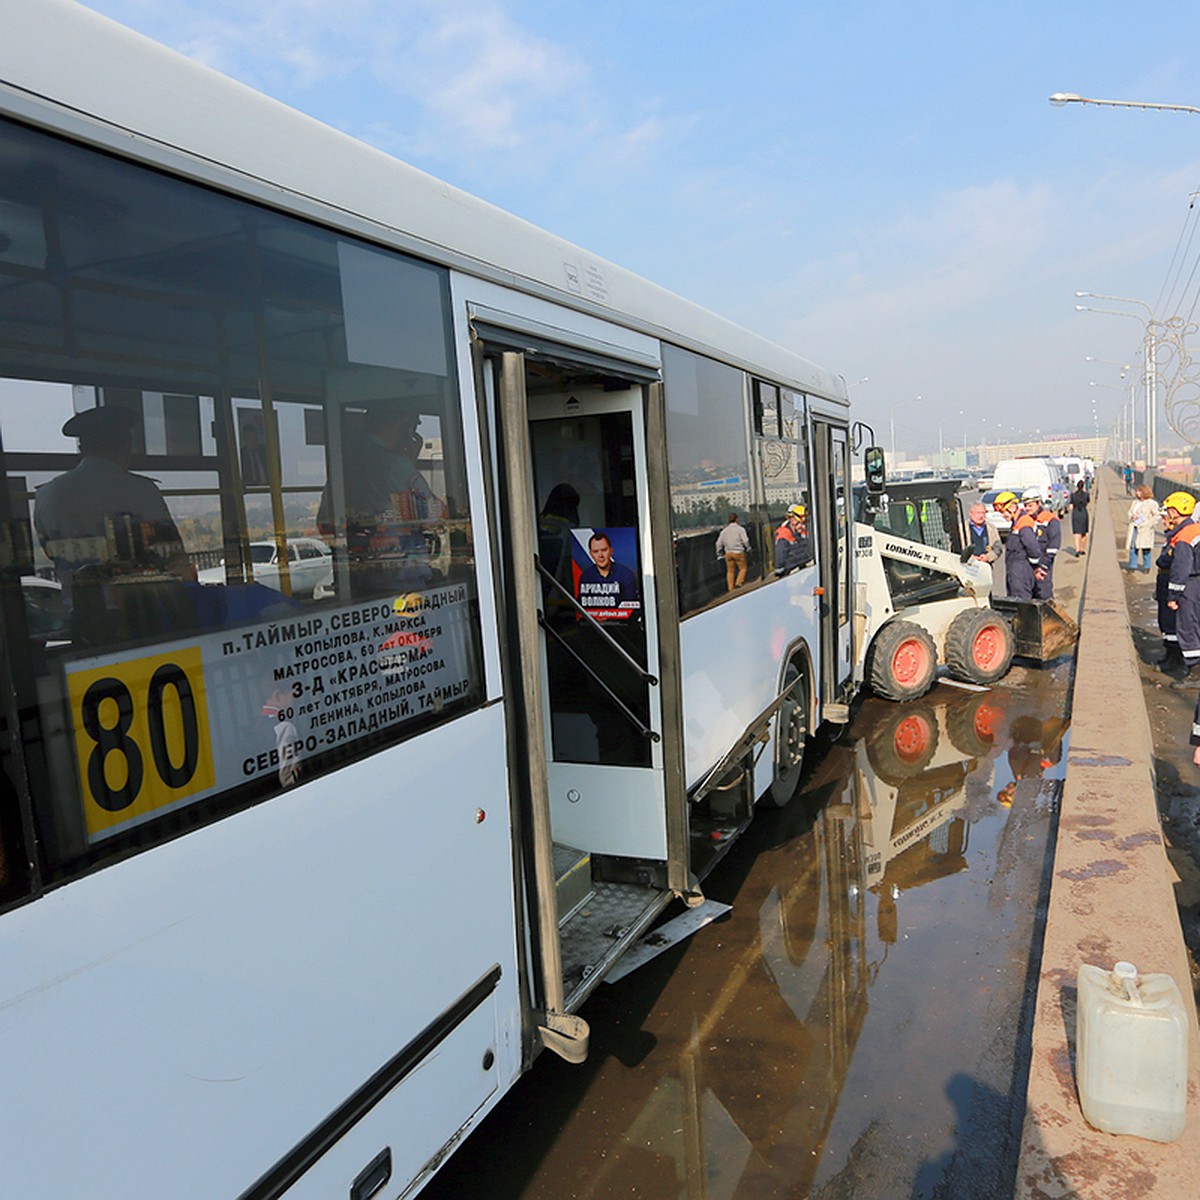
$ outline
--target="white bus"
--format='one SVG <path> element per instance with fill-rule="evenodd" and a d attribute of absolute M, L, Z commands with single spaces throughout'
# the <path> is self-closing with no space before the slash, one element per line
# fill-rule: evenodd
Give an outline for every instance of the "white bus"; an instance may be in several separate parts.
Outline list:
<path fill-rule="evenodd" d="M 853 689 L 848 403 L 840 377 L 65 0 L 0 1 L 0 438 L 7 481 L 0 595 L 0 1046 L 10 1098 L 0 1135 L 4 1192 L 34 1197 L 410 1196 L 546 1047 L 575 1060 L 587 1052 L 583 1000 L 672 900 L 698 903 L 705 875 L 764 800 L 781 804 L 794 789 L 808 731 L 845 717 Z M 773 533 L 795 503 L 808 507 L 815 561 L 776 577 Z M 730 592 L 714 539 L 731 508 L 753 539 L 746 584 Z"/>

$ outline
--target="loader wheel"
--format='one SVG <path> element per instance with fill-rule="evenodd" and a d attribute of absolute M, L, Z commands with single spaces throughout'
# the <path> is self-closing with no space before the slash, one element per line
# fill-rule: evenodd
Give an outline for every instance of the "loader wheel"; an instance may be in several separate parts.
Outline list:
<path fill-rule="evenodd" d="M 989 609 L 980 608 L 963 611 L 951 623 L 945 640 L 945 662 L 953 678 L 977 684 L 991 684 L 1005 675 L 1009 669 L 1014 651 L 1014 637 L 1011 625 L 1001 616 Z"/>
<path fill-rule="evenodd" d="M 776 757 L 772 783 L 759 802 L 769 807 L 783 807 L 793 798 L 802 773 L 808 726 L 808 689 L 802 670 L 794 663 L 788 663 L 783 682 L 783 688 L 792 690 L 776 715 Z"/>
<path fill-rule="evenodd" d="M 927 767 L 937 750 L 939 737 L 937 720 L 932 708 L 922 705 L 892 713 L 876 727 L 867 742 L 867 755 L 869 764 L 877 777 L 888 786 L 898 786 L 905 781 L 921 774 Z"/>
<path fill-rule="evenodd" d="M 873 642 L 870 653 L 869 681 L 876 694 L 895 701 L 911 700 L 923 695 L 933 685 L 937 664 L 937 653 L 932 637 L 924 628 L 908 621 L 892 621 L 883 627 Z"/>

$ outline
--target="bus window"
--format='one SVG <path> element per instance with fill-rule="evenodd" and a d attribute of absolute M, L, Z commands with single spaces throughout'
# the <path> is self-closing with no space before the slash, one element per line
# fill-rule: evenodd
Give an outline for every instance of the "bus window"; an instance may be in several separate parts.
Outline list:
<path fill-rule="evenodd" d="M 807 431 L 803 396 L 755 381 L 756 395 L 769 395 L 773 403 L 761 407 L 778 412 L 775 419 L 763 423 L 755 439 L 756 462 L 763 481 L 763 504 L 756 509 L 756 523 L 768 561 L 773 554 L 774 532 L 782 523 L 790 507 L 799 503 L 811 508 L 809 484 Z"/>
<path fill-rule="evenodd" d="M 6 659 L 21 711 L 35 716 L 25 759 L 40 866 L 51 882 L 275 794 L 479 704 L 483 690 L 466 467 L 445 271 L 12 123 L 2 123 L 0 150 L 6 237 L 0 244 L 0 343 L 5 349 L 0 408 L 11 553 L 0 587 Z M 0 801 L 0 848 L 12 877 L 14 825 Z"/>
<path fill-rule="evenodd" d="M 716 556 L 716 538 L 731 511 L 747 513 L 750 501 L 750 472 L 746 441 L 745 376 L 734 368 L 668 345 L 663 345 L 663 373 L 667 410 L 667 435 L 680 615 L 685 616 L 704 607 L 726 592 L 725 566 Z M 761 575 L 762 557 L 754 531 L 750 531 L 756 547 L 750 563 L 750 580 Z"/>

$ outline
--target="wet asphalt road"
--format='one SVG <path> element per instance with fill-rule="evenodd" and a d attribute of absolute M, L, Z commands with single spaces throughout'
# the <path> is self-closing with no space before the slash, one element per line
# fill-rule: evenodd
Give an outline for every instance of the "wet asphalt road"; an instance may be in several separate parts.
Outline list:
<path fill-rule="evenodd" d="M 924 699 L 901 706 L 869 698 L 839 741 L 816 743 L 797 797 L 784 810 L 760 812 L 743 839 L 705 882 L 705 894 L 734 906 L 730 915 L 616 984 L 602 986 L 582 1012 L 592 1028 L 591 1054 L 583 1066 L 569 1066 L 546 1053 L 422 1194 L 436 1200 L 642 1197 L 651 1200 L 768 1200 L 775 1197 L 996 1198 L 1011 1196 L 1024 1106 L 1027 1044 L 1056 808 L 1064 771 L 1071 658 L 1049 667 L 1018 666 L 989 693 L 968 693 L 942 683 Z M 1062 563 L 1060 591 L 1068 602 L 1074 564 Z"/>

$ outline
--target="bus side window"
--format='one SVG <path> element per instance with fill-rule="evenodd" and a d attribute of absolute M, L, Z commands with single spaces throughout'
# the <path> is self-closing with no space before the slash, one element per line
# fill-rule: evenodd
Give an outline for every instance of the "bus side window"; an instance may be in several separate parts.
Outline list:
<path fill-rule="evenodd" d="M 13 567 L 1 598 L 4 645 L 24 737 L 21 821 L 14 824 L 0 794 L 0 895 L 30 856 L 51 885 L 372 755 L 483 703 L 482 650 L 448 271 L 8 121 L 0 123 L 0 158 L 46 182 L 14 192 L 11 217 L 29 235 L 0 248 L 0 266 L 18 267 L 0 296 L 0 343 L 8 349 L 0 401 Z M 62 233 L 52 253 L 38 239 L 51 227 Z M 23 829 L 34 831 L 29 855 L 19 843 Z"/>

